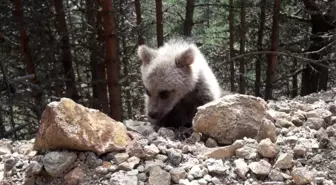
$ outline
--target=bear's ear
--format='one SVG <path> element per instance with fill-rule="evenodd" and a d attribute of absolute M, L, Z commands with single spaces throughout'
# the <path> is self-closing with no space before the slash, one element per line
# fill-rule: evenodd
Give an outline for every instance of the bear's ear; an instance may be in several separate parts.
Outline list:
<path fill-rule="evenodd" d="M 175 63 L 178 68 L 181 68 L 189 66 L 194 62 L 195 53 L 193 49 L 193 48 L 190 47 L 177 57 Z"/>
<path fill-rule="evenodd" d="M 153 49 L 148 47 L 145 45 L 140 45 L 138 48 L 138 55 L 141 60 L 143 65 L 145 65 L 149 64 L 152 59 L 156 57 L 157 51 Z"/>

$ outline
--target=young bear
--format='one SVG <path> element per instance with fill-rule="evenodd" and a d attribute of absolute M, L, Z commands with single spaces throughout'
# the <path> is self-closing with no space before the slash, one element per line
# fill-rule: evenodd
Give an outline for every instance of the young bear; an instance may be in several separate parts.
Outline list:
<path fill-rule="evenodd" d="M 138 55 L 142 62 L 141 66 L 142 80 L 146 90 L 145 100 L 146 106 L 146 110 L 150 123 L 157 127 L 191 127 L 193 118 L 197 111 L 197 107 L 219 98 L 221 94 L 221 89 L 216 78 L 202 54 L 195 44 L 189 41 L 178 39 L 172 39 L 156 50 L 143 45 L 139 46 L 138 51 Z"/>

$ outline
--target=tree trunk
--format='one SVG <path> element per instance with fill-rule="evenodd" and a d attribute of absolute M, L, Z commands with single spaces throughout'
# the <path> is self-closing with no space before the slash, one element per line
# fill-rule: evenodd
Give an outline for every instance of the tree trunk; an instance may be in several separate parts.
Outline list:
<path fill-rule="evenodd" d="M 35 76 L 34 77 L 31 81 L 32 83 L 37 84 L 37 76 L 35 67 L 30 49 L 29 44 L 29 39 L 24 25 L 22 3 L 21 5 L 21 0 L 13 0 L 12 2 L 14 6 L 13 16 L 19 24 L 20 30 L 20 38 L 21 48 L 24 56 L 24 60 L 27 67 L 28 74 L 32 74 Z M 41 97 L 42 95 L 39 89 L 38 92 L 34 93 L 34 102 L 37 107 L 38 112 L 37 113 L 38 116 L 42 112 Z"/>
<path fill-rule="evenodd" d="M 155 0 L 156 4 L 156 19 L 157 35 L 157 39 L 158 47 L 162 46 L 163 44 L 163 19 L 162 4 L 162 0 Z"/>
<path fill-rule="evenodd" d="M 122 39 L 121 42 L 123 52 L 122 53 L 122 58 L 121 58 L 123 65 L 123 78 L 127 78 L 126 79 L 123 85 L 125 87 L 125 92 L 126 96 L 125 101 L 127 109 L 127 117 L 128 119 L 132 119 L 132 99 L 131 92 L 132 90 L 130 86 L 129 69 L 129 54 L 126 42 L 126 35 L 122 35 L 121 38 Z M 120 23 L 123 30 L 125 26 L 125 20 L 124 18 L 125 14 L 123 6 L 129 2 L 126 0 L 122 0 L 124 1 L 119 1 L 119 13 L 121 18 Z"/>
<path fill-rule="evenodd" d="M 75 76 L 72 64 L 72 58 L 68 31 L 66 22 L 64 9 L 63 2 L 62 0 L 54 0 L 54 4 L 56 12 L 56 17 L 57 23 L 56 28 L 61 39 L 62 61 L 65 75 L 66 79 L 66 97 L 68 97 L 74 100 L 76 102 L 79 98 L 75 82 Z"/>
<path fill-rule="evenodd" d="M 297 96 L 298 94 L 298 81 L 297 74 L 294 74 L 295 70 L 296 68 L 297 70 L 297 59 L 293 59 L 294 61 L 293 60 L 293 65 L 292 69 L 293 67 L 292 74 L 293 72 L 292 81 L 292 86 L 291 97 L 293 98 Z"/>
<path fill-rule="evenodd" d="M 267 70 L 266 85 L 265 99 L 268 100 L 273 98 L 272 94 L 273 92 L 273 84 L 276 66 L 276 54 L 270 54 L 268 58 Z M 279 27 L 279 19 L 281 4 L 281 0 L 276 0 L 274 4 L 273 11 L 273 22 L 272 26 L 271 45 L 271 51 L 277 51 L 278 47 Z"/>
<path fill-rule="evenodd" d="M 135 0 L 135 6 L 136 16 L 136 20 L 138 35 L 138 43 L 139 45 L 143 45 L 144 44 L 144 40 L 142 32 L 142 29 L 139 28 L 143 27 L 140 25 L 142 25 L 142 21 L 141 6 L 140 0 Z"/>
<path fill-rule="evenodd" d="M 323 38 L 323 35 L 331 30 L 335 29 L 335 24 L 333 24 L 336 18 L 333 11 L 328 11 L 326 14 L 313 0 L 303 0 L 305 6 L 309 13 L 311 11 L 311 28 L 312 26 L 311 32 L 310 45 L 307 51 L 316 51 L 308 55 L 309 58 L 316 60 L 320 60 L 323 54 L 317 51 L 321 49 L 330 42 Z M 307 64 L 303 70 L 302 75 L 301 91 L 300 94 L 302 96 L 312 93 L 327 89 L 328 77 L 328 68 L 323 67 L 315 64 Z M 335 9 L 335 1 L 328 1 L 329 5 L 327 4 L 331 9 Z M 328 65 L 327 61 L 320 64 Z"/>
<path fill-rule="evenodd" d="M 245 4 L 245 0 L 241 0 L 241 20 L 240 37 L 240 55 L 244 54 L 245 52 L 245 45 L 246 37 L 245 39 L 246 25 L 246 19 Z M 240 64 L 239 73 L 240 71 L 239 80 L 239 93 L 244 94 L 245 94 L 245 81 L 244 77 L 245 73 L 245 65 L 244 58 L 243 56 L 240 60 Z"/>
<path fill-rule="evenodd" d="M 234 17 L 233 10 L 233 0 L 230 0 L 229 3 L 230 6 L 229 11 L 229 31 L 230 37 L 229 37 L 230 55 L 230 59 L 232 59 L 234 56 L 234 24 L 233 15 Z M 233 60 L 230 60 L 230 88 L 231 92 L 235 92 L 235 78 L 234 74 L 235 74 L 234 62 Z"/>
<path fill-rule="evenodd" d="M 92 86 L 93 98 L 92 107 L 101 111 L 108 114 L 108 102 L 106 86 L 104 82 L 106 79 L 106 75 L 104 61 L 101 61 L 98 52 L 101 47 L 98 43 L 97 38 L 98 33 L 97 29 L 97 22 L 98 24 L 97 17 L 98 12 L 96 9 L 98 8 L 97 4 L 95 0 L 86 0 L 87 18 L 88 24 L 90 25 L 88 28 L 90 32 L 88 40 L 90 52 L 90 66 Z M 103 69 L 101 77 L 100 73 L 101 68 Z"/>
<path fill-rule="evenodd" d="M 117 50 L 118 46 L 117 29 L 116 25 L 115 16 L 112 7 L 113 3 L 112 0 L 104 0 L 102 3 L 102 7 L 104 24 L 104 28 L 105 50 L 105 62 L 107 70 L 107 76 L 109 92 L 110 104 L 110 114 L 113 119 L 117 121 L 121 121 L 122 108 L 121 101 L 121 92 L 119 82 L 119 62 Z"/>
<path fill-rule="evenodd" d="M 259 51 L 262 51 L 263 49 L 263 38 L 265 25 L 266 15 L 266 0 L 262 0 L 260 3 L 260 22 L 259 26 L 258 35 L 257 46 Z M 255 96 L 260 97 L 261 97 L 260 89 L 261 87 L 261 63 L 263 60 L 263 55 L 261 54 L 256 61 L 255 71 L 256 75 L 255 86 Z"/>
<path fill-rule="evenodd" d="M 192 32 L 193 22 L 193 17 L 194 7 L 195 3 L 194 0 L 187 0 L 186 7 L 186 12 L 184 24 L 184 34 L 185 36 L 189 36 L 190 37 Z"/>
<path fill-rule="evenodd" d="M 138 45 L 142 45 L 146 42 L 145 41 L 143 37 L 143 33 L 141 27 L 142 29 L 142 20 L 141 7 L 140 0 L 135 0 L 136 19 L 136 23 L 138 28 Z M 141 114 L 145 114 L 145 105 L 144 103 L 140 103 L 140 112 Z M 143 89 L 144 88 L 140 88 L 140 93 L 143 94 L 145 93 Z"/>

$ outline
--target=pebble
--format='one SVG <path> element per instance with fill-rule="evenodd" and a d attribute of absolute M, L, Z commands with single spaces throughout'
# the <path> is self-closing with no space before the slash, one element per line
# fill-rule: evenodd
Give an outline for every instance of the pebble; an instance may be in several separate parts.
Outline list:
<path fill-rule="evenodd" d="M 274 165 L 274 167 L 276 167 L 282 169 L 288 169 L 292 167 L 293 165 L 292 163 L 293 159 L 292 155 L 285 153 L 280 153 L 280 154 Z"/>
<path fill-rule="evenodd" d="M 265 160 L 261 159 L 263 160 L 261 160 L 257 162 L 251 162 L 248 166 L 251 170 L 251 171 L 257 175 L 268 175 L 270 172 L 271 168 L 271 164 Z"/>
<path fill-rule="evenodd" d="M 263 157 L 270 158 L 274 158 L 279 152 L 280 151 L 278 146 L 276 144 L 272 143 L 272 141 L 268 138 L 266 139 L 261 140 L 259 144 L 258 143 L 258 147 L 257 149 L 258 153 L 262 155 Z"/>
<path fill-rule="evenodd" d="M 175 165 L 179 165 L 181 163 L 182 159 L 182 153 L 175 149 L 171 148 L 167 151 L 168 157 L 168 158 L 171 164 Z"/>

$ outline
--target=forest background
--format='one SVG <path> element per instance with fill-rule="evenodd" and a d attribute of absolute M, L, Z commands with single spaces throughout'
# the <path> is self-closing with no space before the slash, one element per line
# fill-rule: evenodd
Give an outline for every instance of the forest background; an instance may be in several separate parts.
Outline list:
<path fill-rule="evenodd" d="M 258 96 L 268 100 L 284 96 L 289 98 L 329 89 L 335 85 L 336 37 L 336 0 L 185 0 L 61 0 L 45 0 L 38 3 L 34 0 L 1 0 L 0 8 L 0 138 L 27 139 L 34 137 L 39 126 L 39 119 L 44 108 L 50 101 L 58 101 L 62 97 L 67 97 L 88 107 L 98 109 L 116 120 L 136 119 L 144 113 L 144 90 L 141 80 L 140 67 L 141 63 L 136 53 L 138 45 L 144 44 L 154 47 L 159 47 L 168 39 L 181 36 L 193 38 L 209 62 L 223 89 L 234 92 Z"/>

